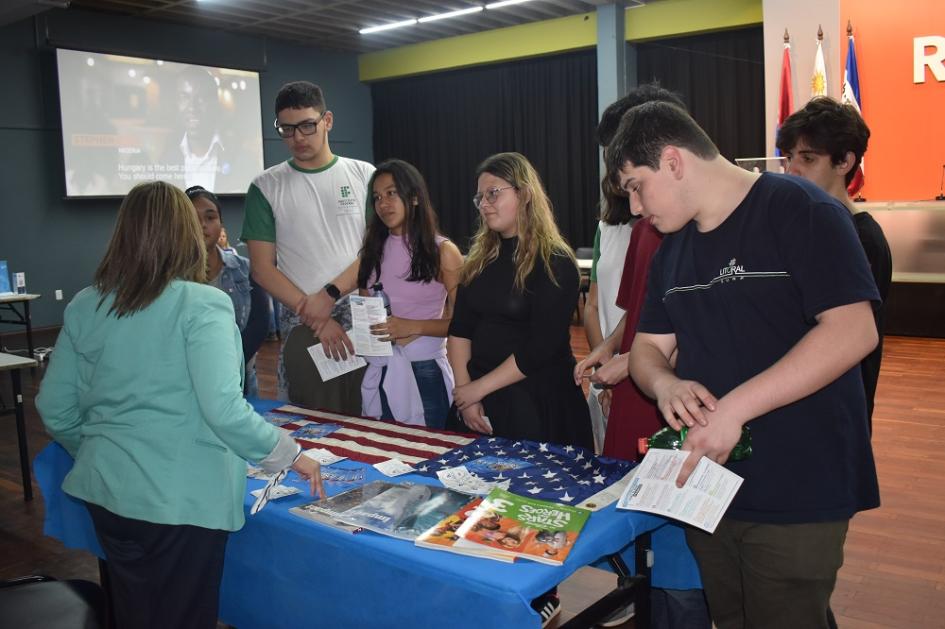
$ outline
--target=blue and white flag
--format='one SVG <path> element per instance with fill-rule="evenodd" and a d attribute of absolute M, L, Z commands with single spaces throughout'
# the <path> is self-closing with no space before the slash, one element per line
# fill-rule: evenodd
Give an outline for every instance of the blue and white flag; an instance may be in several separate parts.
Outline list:
<path fill-rule="evenodd" d="M 579 447 L 521 440 L 517 441 L 496 437 L 482 437 L 468 445 L 445 452 L 440 456 L 415 465 L 416 471 L 423 475 L 435 477 L 437 471 L 462 465 L 470 472 L 489 482 L 509 481 L 508 492 L 566 504 L 578 504 L 623 478 L 635 464 L 624 460 L 595 456 L 591 450 Z"/>
<path fill-rule="evenodd" d="M 859 76 L 853 35 L 848 36 L 848 48 L 841 94 L 841 102 L 853 106 L 862 117 Z M 865 170 L 862 158 L 859 166 L 847 189 L 849 195 L 855 195 L 865 185 Z"/>

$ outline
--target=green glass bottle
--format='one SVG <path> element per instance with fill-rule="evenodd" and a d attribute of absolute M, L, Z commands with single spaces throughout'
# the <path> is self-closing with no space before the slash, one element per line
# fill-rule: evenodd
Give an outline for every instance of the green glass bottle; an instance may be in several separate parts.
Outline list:
<path fill-rule="evenodd" d="M 680 450 L 689 428 L 684 425 L 681 431 L 676 431 L 667 426 L 661 429 L 648 438 L 640 440 L 641 456 L 648 448 Z M 741 437 L 730 453 L 728 460 L 733 461 L 745 460 L 751 456 L 752 449 L 750 428 L 743 425 Z"/>

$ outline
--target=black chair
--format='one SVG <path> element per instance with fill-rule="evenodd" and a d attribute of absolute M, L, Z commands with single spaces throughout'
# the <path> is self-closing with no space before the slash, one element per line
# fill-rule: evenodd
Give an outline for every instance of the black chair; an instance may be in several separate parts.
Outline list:
<path fill-rule="evenodd" d="M 101 587 L 93 582 L 82 580 L 59 581 L 47 576 L 28 576 L 0 582 L 0 627 L 22 629 L 102 629 L 105 625 L 105 596 Z"/>

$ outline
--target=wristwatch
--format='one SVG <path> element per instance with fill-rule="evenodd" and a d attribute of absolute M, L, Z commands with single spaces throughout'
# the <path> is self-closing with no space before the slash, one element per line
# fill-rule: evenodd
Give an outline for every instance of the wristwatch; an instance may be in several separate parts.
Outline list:
<path fill-rule="evenodd" d="M 341 291 L 333 283 L 329 283 L 324 286 L 324 289 L 329 296 L 336 301 L 341 298 Z"/>

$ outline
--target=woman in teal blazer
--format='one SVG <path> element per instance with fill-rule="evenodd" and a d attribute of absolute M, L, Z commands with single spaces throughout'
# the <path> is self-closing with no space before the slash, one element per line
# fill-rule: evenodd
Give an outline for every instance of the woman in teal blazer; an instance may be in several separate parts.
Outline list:
<path fill-rule="evenodd" d="M 65 310 L 65 321 L 35 403 L 49 432 L 76 460 L 62 487 L 65 492 L 86 502 L 107 559 L 118 627 L 215 628 L 226 535 L 242 525 L 247 459 L 273 474 L 290 467 L 310 480 L 313 493 L 324 495 L 318 463 L 299 455 L 300 449 L 293 439 L 261 418 L 242 397 L 242 350 L 231 301 L 224 293 L 206 284 L 206 250 L 195 210 L 183 192 L 163 181 L 138 185 L 124 198 L 107 252 L 96 272 L 93 286 L 79 292 Z"/>

